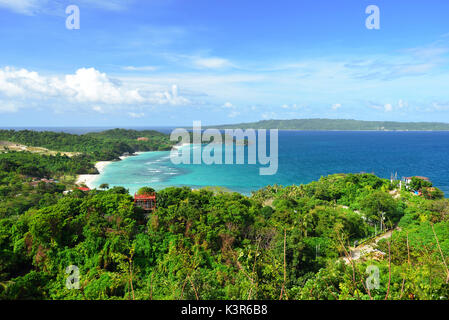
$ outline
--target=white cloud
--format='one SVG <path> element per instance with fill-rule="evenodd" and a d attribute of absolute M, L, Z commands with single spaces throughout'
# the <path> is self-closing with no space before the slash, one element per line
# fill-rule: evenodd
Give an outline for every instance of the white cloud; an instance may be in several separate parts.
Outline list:
<path fill-rule="evenodd" d="M 302 105 L 294 104 L 290 105 L 286 104 L 284 104 L 280 106 L 282 107 L 280 108 L 287 110 L 296 110 L 304 108 L 304 106 Z"/>
<path fill-rule="evenodd" d="M 393 106 L 390 104 L 385 104 L 384 106 L 384 110 L 385 112 L 389 112 L 393 111 Z"/>
<path fill-rule="evenodd" d="M 399 99 L 397 103 L 375 103 L 370 105 L 369 107 L 373 109 L 385 112 L 393 112 L 393 111 L 397 112 L 401 112 L 403 113 L 409 110 L 410 110 L 409 103 L 403 99 Z"/>
<path fill-rule="evenodd" d="M 197 67 L 201 68 L 214 69 L 218 69 L 231 66 L 232 65 L 228 60 L 221 58 L 211 57 L 213 58 L 195 58 L 194 57 L 193 62 Z"/>
<path fill-rule="evenodd" d="M 153 66 L 126 66 L 121 69 L 128 71 L 153 71 L 157 70 L 157 67 Z"/>
<path fill-rule="evenodd" d="M 444 104 L 438 103 L 433 103 L 432 106 L 433 106 L 433 110 L 440 111 L 448 111 L 449 109 L 449 103 L 442 103 Z"/>
<path fill-rule="evenodd" d="M 16 13 L 28 15 L 32 15 L 36 13 L 43 5 L 46 5 L 47 1 L 31 0 L 0 0 L 0 7 L 8 9 Z"/>
<path fill-rule="evenodd" d="M 234 108 L 234 105 L 232 103 L 228 102 L 227 101 L 224 105 L 223 103 L 223 107 L 226 108 Z"/>
<path fill-rule="evenodd" d="M 127 84 L 123 85 L 120 81 L 113 79 L 93 68 L 83 68 L 79 69 L 73 74 L 69 74 L 61 76 L 43 76 L 35 72 L 24 69 L 15 69 L 10 67 L 6 67 L 0 70 L 0 96 L 10 99 L 22 99 L 34 101 L 46 101 L 50 99 L 56 99 L 58 103 L 68 102 L 74 104 L 90 104 L 95 103 L 93 110 L 97 112 L 106 112 L 106 109 L 111 106 L 152 104 L 163 105 L 167 104 L 172 105 L 183 105 L 189 103 L 188 99 L 179 95 L 177 85 L 172 85 L 171 90 L 159 91 L 144 91 L 137 87 Z"/>
<path fill-rule="evenodd" d="M 384 107 L 382 105 L 374 104 L 372 105 L 371 105 L 368 107 L 376 110 L 384 110 Z"/>
<path fill-rule="evenodd" d="M 404 51 L 410 53 L 419 58 L 433 58 L 437 57 L 437 58 L 449 52 L 449 48 L 443 47 L 428 46 L 424 47 L 412 48 Z"/>
<path fill-rule="evenodd" d="M 334 110 L 339 110 L 337 109 L 341 108 L 342 105 L 338 103 L 334 104 L 332 106 L 333 111 Z"/>
<path fill-rule="evenodd" d="M 145 102 L 145 100 L 140 94 L 138 89 L 126 89 L 113 82 L 105 73 L 101 73 L 93 68 L 82 68 L 77 70 L 75 74 L 71 75 L 66 75 L 63 81 L 55 80 L 50 84 L 52 90 L 53 88 L 67 96 L 79 102 L 99 102 L 109 104 L 133 104 Z"/>
<path fill-rule="evenodd" d="M 149 98 L 148 101 L 152 103 L 160 104 L 181 105 L 185 105 L 189 103 L 190 101 L 186 98 L 178 95 L 178 86 L 176 85 L 172 85 L 171 92 L 167 91 L 162 92 L 158 92 L 154 94 L 154 97 Z"/>
<path fill-rule="evenodd" d="M 97 105 L 98 106 L 94 106 L 93 105 L 92 110 L 97 112 L 100 113 L 104 113 L 104 111 L 102 107 Z"/>
<path fill-rule="evenodd" d="M 34 15 L 39 13 L 52 14 L 61 14 L 64 10 L 66 6 L 73 3 L 61 0 L 51 0 L 53 1 L 45 0 L 0 0 L 0 8 L 4 8 L 19 14 L 30 15 Z M 78 0 L 77 2 L 84 7 L 88 6 L 105 10 L 118 11 L 125 10 L 132 0 Z"/>
<path fill-rule="evenodd" d="M 401 98 L 398 102 L 398 108 L 401 109 L 405 108 L 409 106 L 407 101 L 405 101 L 402 99 Z"/>

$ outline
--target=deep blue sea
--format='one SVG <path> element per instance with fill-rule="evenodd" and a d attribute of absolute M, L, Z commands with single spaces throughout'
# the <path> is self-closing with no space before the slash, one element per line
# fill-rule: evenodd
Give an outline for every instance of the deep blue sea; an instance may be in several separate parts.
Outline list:
<path fill-rule="evenodd" d="M 208 186 L 220 186 L 246 194 L 265 186 L 275 184 L 286 185 L 308 183 L 323 176 L 336 173 L 373 173 L 385 179 L 396 173 L 398 177 L 419 175 L 427 177 L 449 196 L 449 132 L 365 132 L 293 131 L 279 131 L 279 165 L 277 174 L 270 176 L 259 176 L 259 165 L 204 165 L 185 164 L 175 165 L 170 161 L 169 152 L 150 152 L 109 164 L 103 174 L 95 181 L 94 186 L 104 183 L 125 186 L 132 193 L 142 186 L 149 185 L 156 189 L 160 189 L 170 186 L 186 186 L 197 188 Z"/>
<path fill-rule="evenodd" d="M 148 185 L 158 189 L 170 186 L 189 186 L 195 188 L 207 186 L 220 186 L 246 194 L 270 184 L 286 185 L 308 183 L 323 176 L 336 173 L 357 173 L 362 172 L 373 173 L 385 179 L 396 173 L 398 177 L 419 175 L 427 177 L 449 197 L 449 132 L 412 132 L 322 131 L 279 131 L 279 166 L 277 174 L 272 176 L 259 176 L 259 165 L 175 165 L 171 163 L 168 152 L 149 152 L 109 164 L 102 175 L 95 180 L 94 187 L 103 183 L 127 187 L 132 193 L 142 186 Z M 94 128 L 81 127 L 77 128 L 27 128 L 34 130 L 42 130 L 61 131 L 78 134 L 109 129 L 104 127 Z M 154 129 L 168 134 L 172 128 L 166 127 L 137 127 L 131 129 Z"/>

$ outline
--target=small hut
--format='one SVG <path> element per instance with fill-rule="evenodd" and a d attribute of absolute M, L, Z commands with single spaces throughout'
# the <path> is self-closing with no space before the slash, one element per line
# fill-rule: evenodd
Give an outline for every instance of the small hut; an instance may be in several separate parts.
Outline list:
<path fill-rule="evenodd" d="M 137 192 L 134 196 L 134 203 L 136 207 L 139 207 L 146 211 L 152 211 L 156 209 L 156 192 L 151 192 L 153 193 L 137 194 Z"/>

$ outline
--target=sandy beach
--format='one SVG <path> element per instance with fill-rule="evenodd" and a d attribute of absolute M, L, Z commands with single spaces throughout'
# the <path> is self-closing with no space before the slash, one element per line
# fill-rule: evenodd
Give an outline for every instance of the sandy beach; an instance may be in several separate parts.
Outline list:
<path fill-rule="evenodd" d="M 77 185 L 81 185 L 83 184 L 90 188 L 90 189 L 94 189 L 95 187 L 94 183 L 95 181 L 99 176 L 99 175 L 103 173 L 107 165 L 108 165 L 114 161 L 100 161 L 95 164 L 95 166 L 100 174 L 86 174 L 78 175 L 76 182 Z M 126 158 L 144 153 L 145 152 L 135 152 L 134 154 L 130 155 L 124 155 L 119 157 L 120 161 Z"/>
<path fill-rule="evenodd" d="M 76 184 L 79 185 L 84 184 L 91 189 L 95 188 L 94 187 L 94 181 L 100 176 L 97 174 L 82 174 L 84 175 L 80 175 L 77 177 Z M 100 161 L 95 164 L 95 166 L 99 172 L 101 174 L 104 170 L 106 166 L 112 162 L 113 161 Z"/>

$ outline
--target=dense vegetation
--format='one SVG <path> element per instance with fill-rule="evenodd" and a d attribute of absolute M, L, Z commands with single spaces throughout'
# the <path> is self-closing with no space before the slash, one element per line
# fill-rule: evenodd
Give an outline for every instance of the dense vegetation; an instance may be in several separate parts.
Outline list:
<path fill-rule="evenodd" d="M 361 130 L 372 130 L 376 131 L 381 130 L 393 130 L 428 131 L 444 131 L 449 130 L 449 123 L 423 122 L 402 122 L 380 121 L 365 121 L 346 119 L 293 119 L 291 120 L 264 120 L 252 123 L 245 123 L 229 125 L 214 126 L 215 128 L 219 128 L 258 129 L 303 130 L 337 130 L 341 131 L 348 130 L 352 130 L 356 131 Z"/>
<path fill-rule="evenodd" d="M 168 188 L 157 193 L 158 210 L 149 215 L 134 206 L 132 197 L 121 187 L 83 192 L 78 189 L 64 196 L 65 185 L 47 182 L 32 187 L 20 161 L 34 163 L 42 174 L 56 175 L 61 170 L 79 170 L 70 166 L 70 158 L 7 154 L 0 159 L 0 293 L 0 299 L 339 299 L 448 299 L 448 293 L 446 258 L 449 254 L 449 201 L 438 194 L 420 197 L 405 189 L 399 191 L 397 184 L 369 174 L 332 175 L 306 185 L 282 187 L 270 185 L 248 197 L 236 193 L 202 190 L 193 191 L 188 188 Z M 394 229 L 393 237 L 378 241 L 379 256 L 367 255 L 345 263 L 343 259 L 355 241 L 368 241 L 381 227 Z M 370 290 L 365 286 L 366 270 L 372 264 L 380 269 L 380 287 Z M 70 265 L 79 268 L 79 289 L 68 289 L 66 285 L 73 275 L 65 272 Z M 140 193 L 149 192 L 153 189 L 143 189 Z"/>
<path fill-rule="evenodd" d="M 18 131 L 12 130 L 0 130 L 0 140 L 8 141 L 23 144 L 29 146 L 46 148 L 51 150 L 73 152 L 81 152 L 92 156 L 94 160 L 100 161 L 117 159 L 125 153 L 133 153 L 139 151 L 169 150 L 173 144 L 169 139 L 168 135 L 156 131 L 148 130 L 142 131 L 119 129 L 114 129 L 96 133 L 90 133 L 79 135 L 60 132 L 42 132 L 27 130 Z M 146 138 L 146 141 L 138 141 L 137 138 Z"/>
<path fill-rule="evenodd" d="M 82 155 L 71 157 L 64 156 L 57 154 L 56 156 L 35 154 L 27 152 L 9 152 L 7 153 L 0 153 L 0 218 L 17 215 L 26 211 L 31 208 L 37 208 L 47 205 L 56 203 L 59 195 L 69 187 L 73 185 L 68 182 L 68 177 L 74 178 L 77 174 L 90 173 L 98 173 L 91 161 L 90 157 Z M 43 179 L 58 179 L 51 183 L 45 183 Z"/>
<path fill-rule="evenodd" d="M 56 156 L 35 154 L 28 152 L 9 152 L 7 153 L 0 153 L 0 171 L 3 171 L 11 173 L 17 173 L 26 176 L 44 178 L 57 177 L 68 174 L 74 175 L 81 174 L 93 174 L 98 173 L 93 164 L 90 157 L 81 154 L 73 157 L 70 157 L 58 154 Z"/>

